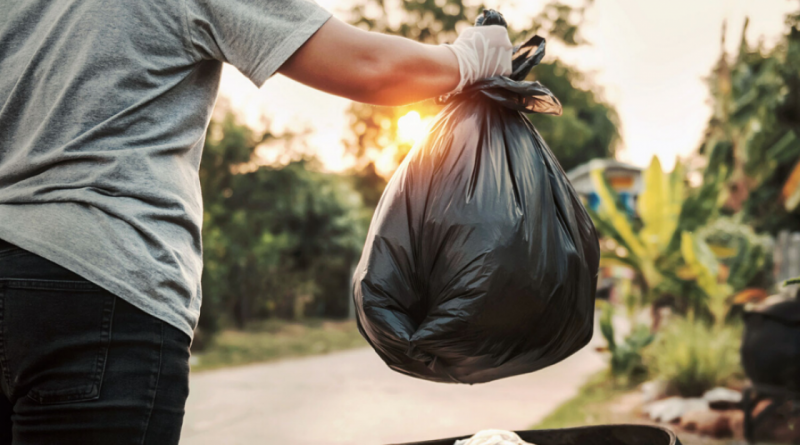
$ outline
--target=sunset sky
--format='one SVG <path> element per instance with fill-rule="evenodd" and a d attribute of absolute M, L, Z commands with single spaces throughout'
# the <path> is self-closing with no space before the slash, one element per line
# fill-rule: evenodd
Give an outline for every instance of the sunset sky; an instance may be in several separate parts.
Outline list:
<path fill-rule="evenodd" d="M 616 107 L 621 117 L 623 139 L 617 158 L 644 167 L 656 153 L 666 168 L 671 168 L 676 157 L 685 157 L 696 149 L 710 113 L 707 89 L 703 81 L 720 55 L 720 38 L 723 21 L 728 20 L 727 49 L 734 52 L 738 45 L 745 16 L 751 17 L 747 36 L 753 44 L 762 38 L 767 46 L 772 46 L 783 31 L 785 14 L 800 7 L 798 0 L 596 0 L 583 31 L 592 45 L 574 49 L 549 43 L 547 60 L 557 57 L 591 74 L 594 83 L 602 87 L 604 96 Z M 226 65 L 220 92 L 251 126 L 260 127 L 266 118 L 277 131 L 307 129 L 311 131 L 307 142 L 329 170 L 340 170 L 349 166 L 341 141 L 347 130 L 346 109 L 350 101 L 307 88 L 279 75 L 272 78 L 259 90 L 233 68 Z M 527 18 L 533 16 L 545 2 L 528 0 L 484 1 L 488 6 L 497 6 L 518 28 L 524 28 Z M 318 0 L 320 4 L 341 19 L 353 0 Z"/>

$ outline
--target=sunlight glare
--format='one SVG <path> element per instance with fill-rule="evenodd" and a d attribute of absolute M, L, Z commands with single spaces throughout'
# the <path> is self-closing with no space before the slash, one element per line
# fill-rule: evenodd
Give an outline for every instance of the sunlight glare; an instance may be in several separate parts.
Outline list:
<path fill-rule="evenodd" d="M 416 111 L 412 110 L 398 119 L 398 128 L 397 135 L 401 142 L 408 142 L 415 144 L 424 137 L 426 124 L 421 118 L 420 114 Z"/>

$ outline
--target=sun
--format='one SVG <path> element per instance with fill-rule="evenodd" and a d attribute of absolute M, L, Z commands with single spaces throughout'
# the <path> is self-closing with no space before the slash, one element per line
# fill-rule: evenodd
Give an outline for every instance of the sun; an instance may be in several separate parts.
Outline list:
<path fill-rule="evenodd" d="M 399 118 L 397 123 L 398 127 L 397 135 L 400 142 L 406 142 L 415 144 L 422 139 L 425 135 L 426 126 L 427 122 L 421 118 L 420 114 L 417 111 L 413 110 Z"/>

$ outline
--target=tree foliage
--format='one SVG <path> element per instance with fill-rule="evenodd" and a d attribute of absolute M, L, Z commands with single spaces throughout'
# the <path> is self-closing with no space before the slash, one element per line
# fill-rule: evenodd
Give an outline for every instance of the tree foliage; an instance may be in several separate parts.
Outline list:
<path fill-rule="evenodd" d="M 586 84 L 587 80 L 584 74 L 556 59 L 552 63 L 542 64 L 536 67 L 530 76 L 531 80 L 537 80 L 550 89 L 563 105 L 563 114 L 559 116 L 532 114 L 529 117 L 554 153 L 562 166 L 566 171 L 597 158 L 614 158 L 616 145 L 619 138 L 619 119 L 615 109 L 600 98 L 596 92 L 590 89 L 583 89 L 577 86 Z"/>
<path fill-rule="evenodd" d="M 790 197 L 798 187 L 789 181 L 793 172 L 800 172 L 800 75 L 800 13 L 787 17 L 788 31 L 778 45 L 768 50 L 762 44 L 752 45 L 745 39 L 746 21 L 737 53 L 732 58 L 723 50 L 717 66 L 709 79 L 709 87 L 712 95 L 713 115 L 709 122 L 700 152 L 709 159 L 706 175 L 713 174 L 724 174 L 726 182 L 725 209 L 728 213 L 741 213 L 744 221 L 751 223 L 758 229 L 772 232 L 800 227 L 800 209 L 790 204 Z"/>
<path fill-rule="evenodd" d="M 368 215 L 350 177 L 316 172 L 313 160 L 296 161 L 282 167 L 260 166 L 254 163 L 253 152 L 261 143 L 276 139 L 275 135 L 267 133 L 257 138 L 249 128 L 238 123 L 233 114 L 229 113 L 222 119 L 210 125 L 201 163 L 200 178 L 205 203 L 203 236 L 205 265 L 203 284 L 204 297 L 200 328 L 212 332 L 221 321 L 230 320 L 242 328 L 250 319 L 271 317 L 294 318 L 310 315 L 339 317 L 347 315 L 349 281 L 352 264 L 357 258 L 365 232 Z"/>
<path fill-rule="evenodd" d="M 617 112 L 601 99 L 594 88 L 583 89 L 578 85 L 591 85 L 585 75 L 560 61 L 556 60 L 537 67 L 529 78 L 539 80 L 554 92 L 564 106 L 563 117 L 534 116 L 534 123 L 565 169 L 569 169 L 594 158 L 613 157 L 615 144 L 619 136 Z M 365 29 L 402 36 L 426 43 L 438 44 L 456 40 L 458 29 L 471 25 L 484 8 L 481 4 L 470 5 L 460 0 L 403 0 L 393 3 L 383 0 L 362 0 L 353 7 L 351 23 Z M 400 117 L 414 109 L 424 118 L 433 116 L 441 109 L 431 100 L 402 107 L 378 107 L 356 103 L 350 107 L 352 137 L 348 142 L 350 150 L 360 158 L 364 164 L 381 155 L 390 160 L 382 166 L 381 174 L 388 176 L 410 150 L 413 142 L 399 139 L 397 123 Z M 538 33 L 568 45 L 578 45 L 586 42 L 580 31 L 587 8 L 591 6 L 591 1 L 580 7 L 573 7 L 558 1 L 550 1 L 536 17 L 532 18 L 530 27 L 524 30 L 508 29 L 513 42 L 520 42 L 527 34 Z"/>

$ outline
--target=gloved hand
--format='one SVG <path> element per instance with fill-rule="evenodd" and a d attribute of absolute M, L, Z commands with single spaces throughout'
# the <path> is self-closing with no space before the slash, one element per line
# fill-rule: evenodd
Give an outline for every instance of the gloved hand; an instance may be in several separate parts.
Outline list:
<path fill-rule="evenodd" d="M 501 75 L 509 75 L 512 71 L 512 58 L 513 46 L 509 39 L 506 27 L 497 25 L 469 27 L 460 34 L 454 43 L 445 46 L 454 52 L 458 60 L 461 79 L 456 89 L 448 94 L 454 94 L 459 92 L 465 87 L 475 82 L 485 78 Z"/>

